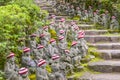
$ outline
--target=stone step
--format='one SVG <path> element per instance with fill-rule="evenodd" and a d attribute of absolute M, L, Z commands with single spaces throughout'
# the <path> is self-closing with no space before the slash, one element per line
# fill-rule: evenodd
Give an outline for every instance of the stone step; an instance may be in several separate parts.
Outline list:
<path fill-rule="evenodd" d="M 117 49 L 120 49 L 120 43 L 97 43 L 95 44 L 89 44 L 89 46 L 92 46 L 97 48 L 98 49 L 102 50 L 111 49 L 115 49 L 113 50 Z"/>
<path fill-rule="evenodd" d="M 101 43 L 106 42 L 120 42 L 120 35 L 108 35 L 110 36 L 104 35 L 85 35 L 85 40 L 90 43 L 95 43 L 100 42 L 98 43 L 103 42 Z"/>
<path fill-rule="evenodd" d="M 53 8 L 52 7 L 48 7 L 45 6 L 41 7 L 41 9 L 48 10 L 53 10 Z"/>
<path fill-rule="evenodd" d="M 94 25 L 90 24 L 78 24 L 79 28 L 82 30 L 86 30 L 93 29 Z"/>
<path fill-rule="evenodd" d="M 85 34 L 88 35 L 99 35 L 108 33 L 108 31 L 106 30 L 85 30 Z"/>
<path fill-rule="evenodd" d="M 120 60 L 104 60 L 106 61 L 101 61 L 88 63 L 88 67 L 93 70 L 98 72 L 109 73 L 116 72 L 120 72 Z"/>
<path fill-rule="evenodd" d="M 120 80 L 120 73 L 102 73 L 94 74 L 88 73 L 90 74 L 86 76 L 86 74 L 79 79 L 80 80 Z"/>
<path fill-rule="evenodd" d="M 97 52 L 99 52 L 101 57 L 106 60 L 115 59 L 120 59 L 120 48 L 116 50 L 115 49 L 109 50 L 97 50 Z"/>

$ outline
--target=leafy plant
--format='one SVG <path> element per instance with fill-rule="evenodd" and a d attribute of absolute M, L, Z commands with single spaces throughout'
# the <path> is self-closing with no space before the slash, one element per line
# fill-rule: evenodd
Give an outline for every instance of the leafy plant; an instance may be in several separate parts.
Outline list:
<path fill-rule="evenodd" d="M 36 4 L 34 4 L 33 0 L 10 0 L 10 2 L 9 3 L 5 2 L 8 0 L 4 0 L 6 5 L 2 6 L 0 6 L 0 35 L 1 33 L 0 38 L 0 57 L 1 55 L 0 62 L 0 69 L 3 69 L 4 68 L 4 64 L 6 59 L 6 57 L 11 51 L 14 52 L 17 58 L 16 60 L 18 64 L 20 62 L 20 58 L 19 58 L 21 55 L 22 51 L 18 49 L 18 47 L 23 45 L 24 43 L 27 46 L 29 46 L 29 35 L 31 35 L 33 33 L 40 27 L 44 24 L 46 23 L 44 22 L 43 22 L 48 13 L 46 11 L 42 11 Z M 20 42 L 21 38 L 23 42 Z"/>

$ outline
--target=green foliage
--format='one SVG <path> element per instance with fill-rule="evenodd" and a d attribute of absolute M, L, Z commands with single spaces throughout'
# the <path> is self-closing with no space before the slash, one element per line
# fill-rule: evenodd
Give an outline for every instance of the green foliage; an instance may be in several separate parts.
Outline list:
<path fill-rule="evenodd" d="M 51 34 L 51 38 L 57 39 L 57 35 L 55 30 L 49 30 L 50 34 Z"/>
<path fill-rule="evenodd" d="M 0 57 L 1 55 L 0 62 L 1 60 L 0 65 L 0 69 L 3 69 L 4 65 L 3 65 L 6 59 L 7 54 L 12 51 L 13 52 L 17 54 L 15 55 L 19 58 L 16 59 L 17 61 L 18 64 L 20 60 L 19 56 L 20 57 L 22 52 L 18 49 L 18 46 L 20 46 L 24 44 L 27 44 L 28 42 L 28 36 L 33 33 L 40 27 L 45 24 L 45 22 L 43 23 L 44 20 L 48 13 L 46 11 L 42 11 L 39 7 L 34 4 L 33 0 L 12 0 L 4 6 L 0 6 L 0 35 L 1 33 L 0 38 Z M 26 39 L 22 41 L 25 41 L 23 42 L 19 42 L 20 39 Z M 3 0 L 6 1 L 8 0 Z M 24 43 L 25 42 L 27 43 Z"/>
<path fill-rule="evenodd" d="M 0 80 L 5 80 L 4 77 L 4 72 L 0 71 Z"/>

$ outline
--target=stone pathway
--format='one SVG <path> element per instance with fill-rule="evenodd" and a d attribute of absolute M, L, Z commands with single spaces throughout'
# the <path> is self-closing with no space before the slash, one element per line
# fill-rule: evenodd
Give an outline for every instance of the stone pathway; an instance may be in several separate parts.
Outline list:
<path fill-rule="evenodd" d="M 97 52 L 99 52 L 101 57 L 101 58 L 105 59 L 103 61 L 93 62 L 88 65 L 90 69 L 95 70 L 93 71 L 102 72 L 99 74 L 91 74 L 88 76 L 81 79 L 81 78 L 77 80 L 120 80 L 120 35 L 116 34 L 109 35 L 105 35 L 109 32 L 106 30 L 97 30 L 93 29 L 94 27 L 93 25 L 87 24 L 79 24 L 80 29 L 86 30 L 85 31 L 86 35 L 85 38 L 91 47 L 92 46 L 93 46 L 97 48 Z M 46 0 L 36 0 L 38 4 L 41 8 L 42 9 L 47 10 L 50 14 L 54 14 L 54 12 L 50 5 L 46 5 L 48 4 L 44 1 Z M 62 17 L 67 18 L 67 16 L 57 16 L 57 19 L 60 19 Z M 68 23 L 72 21 L 67 21 Z"/>

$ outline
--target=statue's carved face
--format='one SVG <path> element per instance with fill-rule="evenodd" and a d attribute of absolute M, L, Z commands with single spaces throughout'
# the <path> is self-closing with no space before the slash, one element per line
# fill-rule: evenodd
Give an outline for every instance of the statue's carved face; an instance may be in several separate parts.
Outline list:
<path fill-rule="evenodd" d="M 10 58 L 10 61 L 13 62 L 15 61 L 15 57 L 13 56 L 14 57 Z"/>
<path fill-rule="evenodd" d="M 21 78 L 26 78 L 28 74 L 28 72 L 27 73 L 20 75 L 23 77 Z"/>
<path fill-rule="evenodd" d="M 51 45 L 54 46 L 56 45 L 56 41 L 54 42 L 52 42 Z"/>

